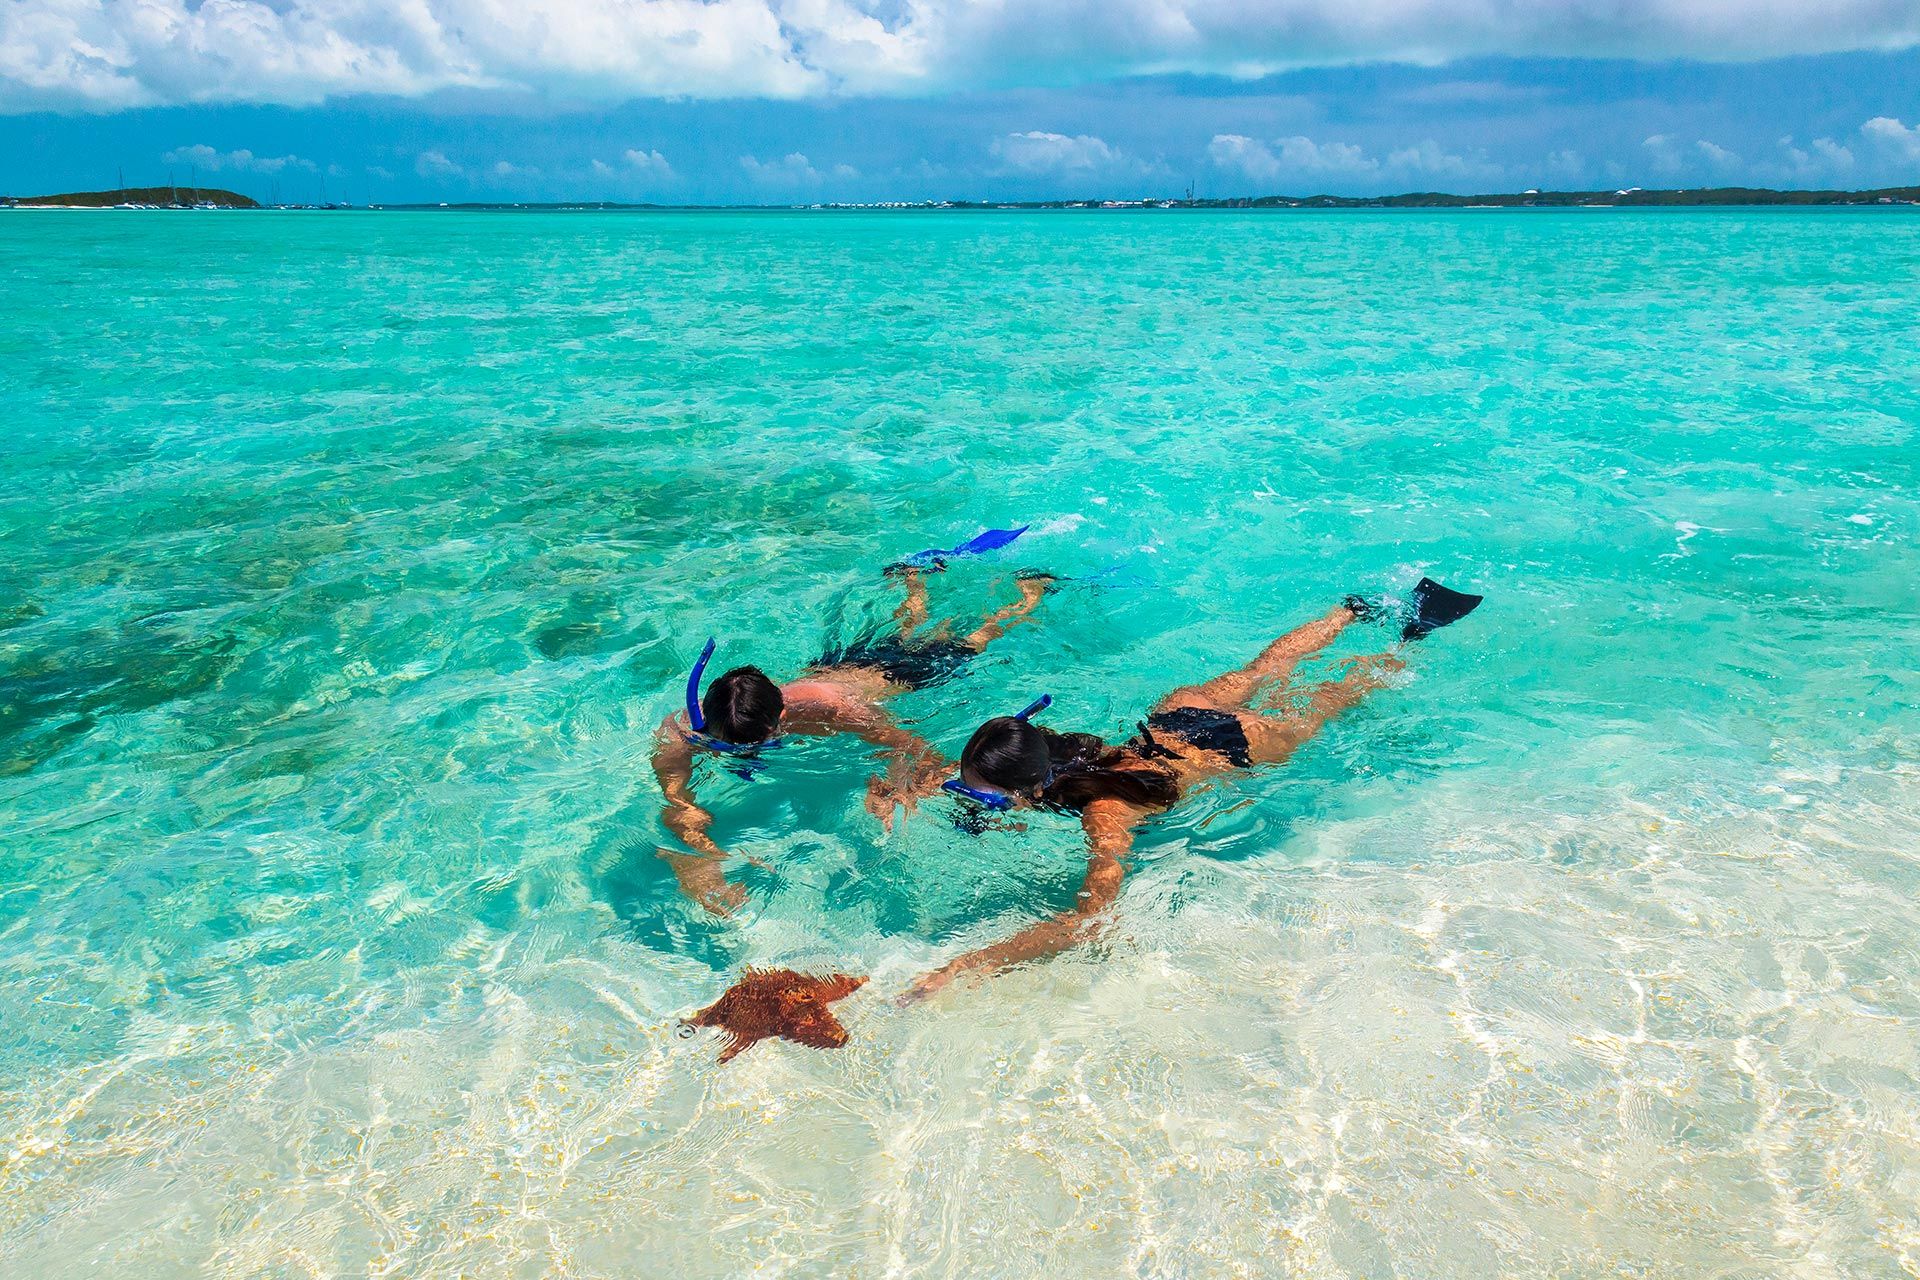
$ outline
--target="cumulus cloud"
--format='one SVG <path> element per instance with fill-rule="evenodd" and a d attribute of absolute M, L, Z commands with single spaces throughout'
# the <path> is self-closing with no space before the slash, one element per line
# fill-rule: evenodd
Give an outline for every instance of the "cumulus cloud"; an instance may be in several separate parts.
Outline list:
<path fill-rule="evenodd" d="M 1208 150 L 1209 159 L 1218 167 L 1236 170 L 1255 180 L 1268 181 L 1287 176 L 1364 176 L 1379 172 L 1380 164 L 1355 145 L 1338 143 L 1321 144 L 1303 135 L 1280 139 L 1271 144 L 1242 135 L 1224 134 L 1212 138 Z"/>
<path fill-rule="evenodd" d="M 1687 145 L 1672 135 L 1655 134 L 1642 143 L 1649 163 L 1662 180 L 1678 182 L 1691 179 L 1711 182 L 1802 185 L 1848 180 L 1857 164 L 1853 149 L 1830 138 L 1820 136 L 1802 148 L 1791 135 L 1779 138 L 1777 152 L 1749 152 L 1751 159 L 1704 138 Z"/>
<path fill-rule="evenodd" d="M 624 151 L 620 164 L 611 164 L 597 157 L 591 161 L 591 169 L 594 175 L 601 178 L 630 180 L 639 179 L 661 181 L 674 179 L 678 176 L 664 155 L 658 149 L 630 149 Z"/>
<path fill-rule="evenodd" d="M 292 154 L 276 157 L 258 156 L 246 148 L 223 153 L 204 143 L 172 149 L 161 156 L 163 163 L 189 166 L 212 172 L 225 170 L 273 175 L 291 168 L 317 172 L 317 166 L 311 161 Z"/>
<path fill-rule="evenodd" d="M 837 164 L 824 171 L 816 167 L 804 153 L 793 152 L 777 160 L 763 161 L 751 155 L 743 155 L 738 159 L 742 168 L 755 182 L 774 187 L 808 187 L 820 185 L 828 176 L 838 179 L 850 179 L 858 176 L 857 170 L 847 164 Z"/>
<path fill-rule="evenodd" d="M 1900 119 L 1885 117 L 1875 117 L 1861 125 L 1861 133 L 1872 143 L 1902 160 L 1920 162 L 1920 124 L 1906 127 Z"/>
<path fill-rule="evenodd" d="M 1798 146 L 1792 136 L 1778 140 L 1785 162 L 1777 168 L 1785 181 L 1806 182 L 1833 178 L 1847 174 L 1856 165 L 1852 149 L 1829 138 L 1817 138 L 1805 149 Z"/>
<path fill-rule="evenodd" d="M 1656 134 L 1645 138 L 1642 144 L 1654 169 L 1662 174 L 1670 174 L 1679 171 L 1684 163 L 1681 147 L 1677 140 L 1670 135 Z"/>
<path fill-rule="evenodd" d="M 995 141 L 991 148 L 993 154 L 1013 170 L 1031 174 L 1087 173 L 1111 168 L 1123 163 L 1123 154 L 1098 137 L 1087 135 L 1070 136 L 1045 131 L 1030 131 L 1009 134 Z"/>
<path fill-rule="evenodd" d="M 1577 183 L 1585 180 L 1588 172 L 1588 165 L 1584 155 L 1570 148 L 1553 151 L 1546 159 L 1546 170 L 1557 180 L 1568 183 Z"/>
<path fill-rule="evenodd" d="M 1474 162 L 1463 156 L 1447 152 L 1432 140 L 1425 140 L 1413 146 L 1395 150 L 1388 156 L 1387 167 L 1398 172 L 1440 178 L 1467 178 L 1485 170 L 1486 166 Z"/>
<path fill-rule="evenodd" d="M 1740 167 L 1742 162 L 1739 155 L 1708 140 L 1698 140 L 1695 144 L 1695 148 L 1708 164 L 1717 169 L 1734 169 Z"/>
<path fill-rule="evenodd" d="M 1377 179 L 1390 181 L 1461 180 L 1498 176 L 1498 170 L 1484 161 L 1449 152 L 1431 139 L 1393 150 L 1382 160 L 1353 143 L 1321 142 L 1299 135 L 1267 142 L 1237 134 L 1215 135 L 1208 147 L 1208 158 L 1219 168 L 1236 171 L 1258 182 Z"/>
<path fill-rule="evenodd" d="M 438 179 L 462 176 L 465 170 L 439 150 L 428 150 L 420 153 L 416 158 L 415 171 L 421 177 Z"/>
<path fill-rule="evenodd" d="M 1557 0 L 1266 0 L 1040 0 L 1019 4 L 950 0 L 552 0 L 515 4 L 485 0 L 9 0 L 0 7 L 0 110 L 113 109 L 169 103 L 239 101 L 303 104 L 351 94 L 416 95 L 453 87 L 524 91 L 598 100 L 656 97 L 806 97 L 1059 84 L 1137 74 L 1187 72 L 1249 76 L 1292 67 L 1390 61 L 1430 64 L 1483 56 L 1565 56 L 1732 61 L 1920 45 L 1920 7 L 1907 0 L 1771 0 L 1765 5 L 1658 0 L 1571 4 Z"/>

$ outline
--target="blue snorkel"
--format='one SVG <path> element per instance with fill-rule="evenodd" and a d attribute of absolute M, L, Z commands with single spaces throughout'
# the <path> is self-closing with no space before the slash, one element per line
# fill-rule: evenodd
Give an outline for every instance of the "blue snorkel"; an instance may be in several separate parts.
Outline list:
<path fill-rule="evenodd" d="M 752 756 L 763 750 L 784 746 L 784 738 L 776 735 L 760 742 L 743 744 L 730 742 L 707 734 L 705 717 L 700 704 L 701 684 L 706 667 L 716 649 L 716 640 L 710 637 L 689 675 L 685 692 L 686 710 L 691 732 L 684 735 L 686 741 L 691 745 L 723 754 L 737 756 Z"/>
<path fill-rule="evenodd" d="M 1013 796 L 1003 792 L 981 790 L 969 786 L 959 779 L 955 778 L 942 783 L 942 789 L 969 799 L 992 811 L 1003 812 L 1013 807 L 1015 801 Z M 1052 699 L 1050 694 L 1043 694 L 1013 718 L 1018 721 L 1025 722 L 1051 705 Z"/>

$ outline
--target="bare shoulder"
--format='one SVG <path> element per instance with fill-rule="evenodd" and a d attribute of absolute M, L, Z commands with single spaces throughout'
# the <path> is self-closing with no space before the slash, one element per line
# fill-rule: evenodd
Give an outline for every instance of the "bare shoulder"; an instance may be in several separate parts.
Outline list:
<path fill-rule="evenodd" d="M 876 712 L 875 701 L 885 693 L 884 679 L 874 688 L 865 681 L 812 675 L 793 681 L 781 687 L 787 718 L 799 724 L 818 723 L 841 724 L 872 719 Z"/>

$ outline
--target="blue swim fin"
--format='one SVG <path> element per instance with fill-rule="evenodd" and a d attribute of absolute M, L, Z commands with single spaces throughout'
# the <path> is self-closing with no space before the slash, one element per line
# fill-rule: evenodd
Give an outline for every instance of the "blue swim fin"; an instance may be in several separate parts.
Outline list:
<path fill-rule="evenodd" d="M 948 558 L 978 554 L 1004 547 L 1018 539 L 1030 526 L 1023 526 L 1009 530 L 989 529 L 951 549 L 927 549 L 909 556 L 889 567 L 890 570 L 904 567 L 925 568 L 942 564 Z"/>
<path fill-rule="evenodd" d="M 1413 613 L 1401 632 L 1403 640 L 1418 640 L 1433 631 L 1464 618 L 1482 603 L 1484 597 L 1452 590 L 1424 576 L 1415 587 L 1412 594 Z"/>
<path fill-rule="evenodd" d="M 955 548 L 948 555 L 965 555 L 976 554 L 997 549 L 1009 545 L 1020 537 L 1031 526 L 1022 526 L 1009 530 L 989 529 Z"/>

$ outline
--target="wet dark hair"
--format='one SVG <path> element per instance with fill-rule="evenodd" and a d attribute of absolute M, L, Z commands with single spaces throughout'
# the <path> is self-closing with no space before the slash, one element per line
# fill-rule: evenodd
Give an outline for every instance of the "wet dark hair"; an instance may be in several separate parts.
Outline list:
<path fill-rule="evenodd" d="M 742 666 L 728 671 L 711 682 L 700 702 L 709 734 L 725 742 L 745 745 L 761 742 L 775 735 L 785 705 L 781 690 L 758 667 Z"/>
<path fill-rule="evenodd" d="M 1163 769 L 1123 769 L 1114 767 L 1127 753 L 1090 734 L 1061 734 L 1013 717 L 997 717 L 979 726 L 962 751 L 960 766 L 997 789 L 1026 796 L 1045 784 L 1038 797 L 1043 804 L 1077 811 L 1098 798 L 1115 798 L 1143 808 L 1166 808 L 1180 797 L 1173 776 Z"/>

